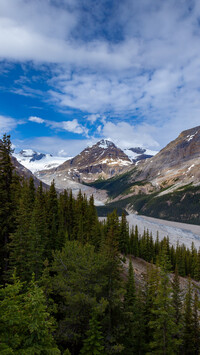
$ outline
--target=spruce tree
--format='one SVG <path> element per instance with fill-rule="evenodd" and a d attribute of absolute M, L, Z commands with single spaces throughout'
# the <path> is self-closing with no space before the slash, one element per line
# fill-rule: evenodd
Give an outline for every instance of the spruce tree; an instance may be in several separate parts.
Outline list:
<path fill-rule="evenodd" d="M 126 289 L 126 293 L 124 299 L 124 309 L 125 317 L 126 329 L 124 337 L 124 341 L 123 343 L 125 348 L 124 353 L 128 355 L 135 354 L 137 353 L 136 344 L 136 333 L 137 331 L 135 327 L 137 319 L 136 318 L 136 291 L 135 286 L 134 273 L 133 269 L 132 262 L 133 261 L 129 260 L 128 279 L 127 278 Z"/>
<path fill-rule="evenodd" d="M 194 340 L 192 336 L 193 332 L 193 324 L 192 305 L 192 293 L 191 280 L 189 279 L 187 288 L 187 292 L 185 297 L 184 312 L 184 323 L 183 336 L 184 354 L 193 354 L 193 340 Z"/>
<path fill-rule="evenodd" d="M 11 153 L 12 153 L 10 137 L 9 135 L 4 134 L 3 138 L 0 142 L 0 281 L 2 281 L 4 272 L 7 272 L 8 266 L 8 248 L 7 248 L 9 241 L 9 237 L 10 233 L 14 231 L 14 222 L 15 202 L 12 197 L 13 197 L 11 188 L 13 180 L 13 166 L 11 160 Z"/>
<path fill-rule="evenodd" d="M 152 312 L 155 316 L 155 319 L 151 321 L 149 325 L 153 331 L 153 338 L 150 343 L 150 347 L 154 353 L 158 354 L 162 354 L 169 355 L 175 354 L 175 340 L 173 337 L 173 331 L 175 325 L 173 319 L 173 309 L 171 304 L 171 300 L 170 296 L 171 290 L 169 282 L 169 278 L 166 272 L 162 272 L 157 294 L 153 304 Z"/>
<path fill-rule="evenodd" d="M 80 352 L 81 355 L 103 355 L 105 354 L 103 342 L 103 338 L 100 324 L 95 313 L 93 313 L 92 317 L 89 322 L 89 329 L 86 333 L 87 338 L 84 340 L 84 344 L 83 347 Z"/>
<path fill-rule="evenodd" d="M 52 260 L 52 251 L 60 248 L 59 241 L 57 237 L 58 235 L 58 203 L 57 192 L 56 192 L 54 180 L 53 180 L 49 189 L 47 197 L 47 222 L 48 236 L 47 255 L 49 260 Z"/>
<path fill-rule="evenodd" d="M 161 268 L 160 275 L 161 276 L 160 281 L 158 285 L 157 293 L 153 303 L 152 313 L 155 315 L 155 320 L 150 321 L 149 325 L 153 331 L 153 339 L 150 343 L 150 348 L 157 354 L 166 354 L 170 355 L 175 353 L 175 349 L 177 346 L 177 339 L 175 339 L 173 334 L 175 326 L 175 322 L 173 318 L 173 310 L 171 298 L 171 290 L 169 276 L 168 272 L 171 267 L 170 261 L 168 253 L 168 242 L 165 238 L 163 241 L 163 246 L 161 254 L 159 259 Z"/>
<path fill-rule="evenodd" d="M 46 302 L 42 289 L 32 280 L 26 291 L 24 288 L 24 284 L 20 282 L 18 278 L 14 275 L 12 280 L 12 284 L 7 284 L 4 288 L 0 289 L 0 354 L 14 354 L 18 355 L 33 354 L 59 355 L 60 352 L 55 343 L 52 334 L 55 328 L 54 320 L 51 318 L 47 309 Z"/>
<path fill-rule="evenodd" d="M 174 275 L 171 283 L 172 285 L 172 299 L 173 315 L 174 327 L 173 332 L 173 336 L 176 341 L 174 344 L 174 352 L 175 350 L 177 354 L 181 352 L 181 346 L 183 341 L 182 337 L 183 325 L 182 302 L 182 293 L 180 287 L 180 283 L 177 266 L 176 266 Z"/>
<path fill-rule="evenodd" d="M 34 207 L 32 197 L 31 199 L 32 193 L 29 189 L 29 184 L 24 180 L 21 192 L 21 197 L 19 201 L 19 204 L 17 220 L 17 228 L 15 232 L 10 236 L 11 242 L 10 240 L 9 246 L 10 256 L 9 269 L 7 273 L 7 277 L 11 277 L 15 269 L 18 277 L 19 275 L 23 281 L 31 279 L 31 273 L 29 272 L 29 268 L 27 268 L 28 260 L 28 255 L 30 251 L 30 245 L 28 235 L 32 217 L 32 212 Z"/>
<path fill-rule="evenodd" d="M 123 211 L 122 215 L 119 228 L 119 249 L 122 253 L 126 255 L 128 253 L 129 247 L 129 227 L 127 222 L 125 213 Z"/>
<path fill-rule="evenodd" d="M 197 289 L 195 289 L 193 307 L 192 313 L 193 323 L 193 332 L 191 335 L 193 339 L 193 353 L 194 355 L 198 355 L 200 350 L 200 332 L 199 315 L 199 300 L 198 296 Z"/>

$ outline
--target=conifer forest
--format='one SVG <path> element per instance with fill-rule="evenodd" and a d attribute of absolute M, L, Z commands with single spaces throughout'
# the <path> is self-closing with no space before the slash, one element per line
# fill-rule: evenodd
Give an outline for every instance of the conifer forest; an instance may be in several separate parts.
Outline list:
<path fill-rule="evenodd" d="M 101 355 L 119 354 L 126 355 L 161 354 L 165 355 L 182 354 L 200 354 L 200 348 L 199 297 L 200 265 L 200 250 L 196 250 L 193 244 L 189 250 L 183 245 L 171 246 L 167 237 L 162 240 L 153 237 L 149 231 L 145 230 L 143 235 L 139 235 L 137 225 L 130 231 L 124 213 L 120 219 L 115 210 L 102 222 L 98 218 L 92 195 L 89 200 L 80 192 L 75 200 L 71 191 L 57 192 L 53 181 L 49 189 L 45 189 L 42 184 L 35 186 L 33 178 L 28 181 L 17 175 L 11 161 L 11 145 L 10 136 L 4 135 L 0 145 L 0 322 L 0 354 L 7 355 L 13 354 L 24 355 L 44 354 L 49 355 Z M 147 261 L 147 270 L 141 282 L 136 282 L 131 260 L 136 257 Z M 181 288 L 180 277 L 187 277 L 187 287 Z"/>

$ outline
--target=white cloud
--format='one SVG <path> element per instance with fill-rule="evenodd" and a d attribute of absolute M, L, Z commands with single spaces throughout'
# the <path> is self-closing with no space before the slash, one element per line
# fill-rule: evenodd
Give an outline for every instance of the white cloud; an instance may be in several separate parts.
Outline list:
<path fill-rule="evenodd" d="M 102 134 L 104 138 L 108 138 L 116 144 L 123 148 L 128 148 L 138 146 L 146 148 L 158 148 L 159 146 L 158 142 L 152 138 L 151 131 L 152 131 L 149 126 L 145 125 L 138 126 L 134 126 L 126 122 L 121 121 L 123 122 L 114 123 L 110 122 L 105 123 L 101 133 Z"/>
<path fill-rule="evenodd" d="M 21 83 L 22 87 L 13 88 L 14 92 L 25 96 L 38 95 L 49 96 L 49 100 L 62 109 L 79 109 L 92 124 L 97 124 L 97 119 L 104 115 L 129 121 L 130 131 L 134 139 L 141 140 L 150 135 L 154 136 L 162 146 L 172 139 L 182 130 L 199 124 L 200 110 L 200 92 L 199 88 L 200 66 L 200 43 L 199 39 L 200 31 L 199 23 L 200 13 L 199 0 L 177 2 L 173 0 L 164 1 L 154 0 L 142 0 L 138 1 L 126 0 L 119 2 L 113 1 L 112 14 L 105 6 L 105 2 L 89 1 L 84 2 L 85 11 L 81 10 L 82 2 L 77 0 L 54 1 L 16 0 L 0 0 L 0 44 L 1 52 L 0 57 L 13 61 L 33 61 L 39 65 L 50 64 L 52 79 L 47 82 L 52 89 L 45 93 L 36 92 Z M 87 136 L 88 130 L 75 119 L 58 123 L 45 120 L 45 124 L 58 130 L 73 132 Z M 127 128 L 122 121 L 122 127 L 115 123 L 113 129 L 118 130 L 122 137 Z M 104 126 L 104 132 L 109 131 L 109 123 L 102 122 Z M 102 22 L 104 27 L 102 32 Z"/>
<path fill-rule="evenodd" d="M 81 134 L 88 136 L 88 129 L 80 124 L 78 123 L 77 119 L 70 120 L 66 121 L 54 121 L 48 120 L 35 116 L 30 116 L 28 120 L 39 124 L 43 124 L 43 123 L 51 128 L 58 130 L 62 130 L 74 133 Z"/>
<path fill-rule="evenodd" d="M 39 117 L 35 116 L 30 116 L 32 117 L 29 117 L 28 121 L 29 119 L 29 121 L 41 124 L 45 122 L 45 120 Z"/>
<path fill-rule="evenodd" d="M 25 123 L 20 120 L 15 119 L 13 118 L 0 115 L 0 127 L 1 135 L 5 133 L 11 132 L 12 130 L 16 128 L 18 124 L 20 124 Z"/>
<path fill-rule="evenodd" d="M 88 129 L 84 127 L 80 124 L 78 123 L 77 119 L 75 119 L 71 121 L 64 121 L 59 123 L 59 126 L 62 126 L 65 131 L 66 129 L 66 131 L 75 133 L 80 134 L 88 135 Z"/>
<path fill-rule="evenodd" d="M 86 116 L 86 117 L 88 121 L 92 124 L 94 124 L 97 120 L 98 118 L 99 120 L 100 116 L 99 114 L 92 114 L 88 116 Z"/>

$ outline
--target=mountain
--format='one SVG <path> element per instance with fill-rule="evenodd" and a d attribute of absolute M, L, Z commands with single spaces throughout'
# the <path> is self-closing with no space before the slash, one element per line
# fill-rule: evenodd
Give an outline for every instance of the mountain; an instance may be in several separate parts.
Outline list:
<path fill-rule="evenodd" d="M 55 157 L 50 154 L 46 154 L 37 152 L 31 149 L 24 149 L 17 153 L 13 153 L 13 155 L 18 161 L 20 163 L 28 169 L 33 173 L 34 173 L 39 170 L 47 169 L 51 169 L 57 167 L 68 159 L 70 159 L 70 157 Z"/>
<path fill-rule="evenodd" d="M 79 182 L 89 182 L 94 181 L 100 179 L 107 179 L 115 175 L 125 171 L 131 167 L 133 163 L 123 151 L 119 148 L 112 142 L 108 140 L 101 140 L 92 146 L 85 149 L 78 155 L 72 159 L 65 162 L 56 168 L 54 169 L 40 171 L 36 173 L 36 176 L 44 181 L 46 181 L 51 175 L 54 176 L 55 181 L 60 180 L 66 181 L 66 179 L 70 179 Z"/>
<path fill-rule="evenodd" d="M 175 140 L 171 142 L 157 154 L 153 157 L 145 161 L 141 161 L 126 173 L 116 176 L 106 181 L 98 181 L 89 185 L 99 189 L 103 189 L 107 190 L 110 200 L 109 209 L 120 207 L 127 207 L 139 213 L 155 217 L 167 219 L 189 223 L 200 224 L 200 130 L 200 126 L 182 132 Z"/>
<path fill-rule="evenodd" d="M 149 160 L 139 165 L 137 174 L 134 178 L 138 180 L 146 180 L 151 182 L 151 183 L 156 189 L 165 188 L 170 186 L 175 189 L 186 184 L 199 184 L 200 178 L 200 126 L 184 131 L 173 141 L 171 142 L 157 154 Z"/>
<path fill-rule="evenodd" d="M 24 179 L 29 179 L 31 177 L 33 178 L 35 185 L 37 188 L 40 184 L 40 180 L 29 170 L 23 165 L 19 163 L 17 159 L 13 156 L 12 155 L 11 160 L 17 174 L 21 177 L 26 178 Z M 49 186 L 43 182 L 43 184 L 42 182 L 44 188 L 47 189 L 49 188 Z"/>

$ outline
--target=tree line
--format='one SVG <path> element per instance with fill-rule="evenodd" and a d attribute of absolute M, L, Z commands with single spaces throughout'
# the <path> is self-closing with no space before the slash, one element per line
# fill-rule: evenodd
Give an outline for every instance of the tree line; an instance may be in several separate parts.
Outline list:
<path fill-rule="evenodd" d="M 89 200 L 80 192 L 75 200 L 70 190 L 58 194 L 53 181 L 48 191 L 43 189 L 42 184 L 36 189 L 32 178 L 27 182 L 16 175 L 11 162 L 11 144 L 9 136 L 5 135 L 0 144 L 0 260 L 1 264 L 0 275 L 0 354 L 88 354 L 198 354 L 200 349 L 199 330 L 199 291 L 189 278 L 186 292 L 181 291 L 179 275 L 190 275 L 198 280 L 199 254 L 193 246 L 190 251 L 183 246 L 171 247 L 167 238 L 162 241 L 154 240 L 147 230 L 141 237 L 136 227 L 129 232 L 125 214 L 119 219 L 115 210 L 102 223 L 98 219 L 92 195 Z M 139 257 L 151 262 L 143 281 L 136 284 L 131 258 L 125 278 L 124 276 L 125 262 L 128 254 Z M 169 275 L 170 270 L 175 270 L 173 281 Z"/>

